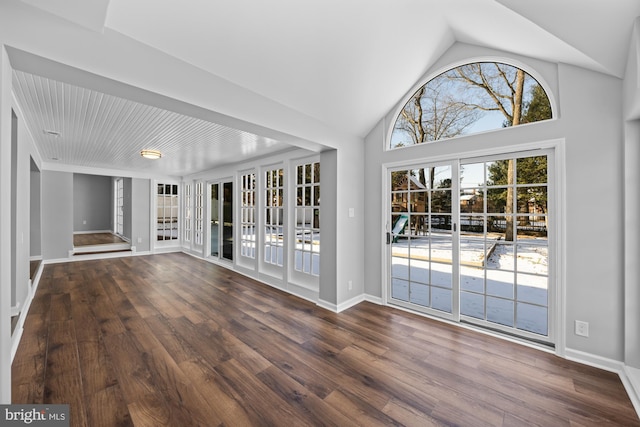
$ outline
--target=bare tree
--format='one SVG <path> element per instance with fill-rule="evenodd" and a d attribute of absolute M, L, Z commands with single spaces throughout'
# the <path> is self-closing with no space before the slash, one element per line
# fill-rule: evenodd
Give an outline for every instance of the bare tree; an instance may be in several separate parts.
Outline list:
<path fill-rule="evenodd" d="M 470 89 L 481 92 L 483 96 L 474 99 L 480 100 L 467 106 L 482 111 L 499 111 L 505 118 L 504 127 L 516 126 L 523 122 L 523 104 L 526 73 L 519 68 L 499 63 L 473 63 L 453 69 L 447 75 L 451 80 L 465 83 Z M 513 189 L 514 177 L 514 160 L 508 160 L 507 186 L 507 202 L 505 207 L 506 221 L 505 240 L 514 241 L 514 223 L 513 219 L 514 207 L 514 193 Z"/>
<path fill-rule="evenodd" d="M 463 134 L 466 128 L 477 121 L 482 113 L 457 92 L 456 94 L 456 85 L 443 74 L 433 79 L 419 89 L 407 103 L 401 112 L 396 122 L 394 130 L 409 138 L 411 144 L 421 144 L 426 142 L 455 137 Z M 419 179 L 421 183 L 426 185 L 427 180 L 424 174 L 424 169 L 421 169 Z"/>

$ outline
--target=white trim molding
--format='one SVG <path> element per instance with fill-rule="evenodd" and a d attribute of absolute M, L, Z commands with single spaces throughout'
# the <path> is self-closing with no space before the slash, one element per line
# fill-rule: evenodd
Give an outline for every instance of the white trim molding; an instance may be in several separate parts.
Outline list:
<path fill-rule="evenodd" d="M 623 371 L 624 375 L 620 375 L 621 379 L 629 397 L 639 417 L 640 417 L 640 369 L 632 367 L 625 365 Z"/>
<path fill-rule="evenodd" d="M 33 280 L 29 279 L 29 290 L 27 294 L 25 302 L 19 314 L 19 318 L 14 331 L 11 337 L 11 362 L 12 364 L 22 337 L 24 325 L 29 311 L 30 306 L 34 298 L 43 270 L 43 263 L 41 262 L 37 269 L 36 274 Z"/>
<path fill-rule="evenodd" d="M 381 297 L 379 297 L 367 294 L 364 295 L 364 300 L 371 303 L 379 305 L 386 305 Z"/>
<path fill-rule="evenodd" d="M 336 304 L 328 302 L 324 300 L 320 299 L 318 299 L 317 303 L 316 301 L 317 306 L 333 312 L 338 314 L 338 308 Z"/>
<path fill-rule="evenodd" d="M 580 351 L 567 348 L 565 351 L 565 358 L 579 363 L 618 374 L 623 385 L 639 417 L 640 417 L 640 369 L 629 367 L 622 362 Z"/>

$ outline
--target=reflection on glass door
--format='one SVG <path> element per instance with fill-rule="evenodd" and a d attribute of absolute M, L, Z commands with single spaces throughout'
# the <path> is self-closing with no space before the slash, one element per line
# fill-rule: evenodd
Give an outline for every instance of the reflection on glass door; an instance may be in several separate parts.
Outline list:
<path fill-rule="evenodd" d="M 223 227 L 222 238 L 222 257 L 228 260 L 233 260 L 233 186 L 232 182 L 226 182 L 222 184 L 223 189 L 222 212 Z"/>
<path fill-rule="evenodd" d="M 210 256 L 217 258 L 222 258 L 233 261 L 233 182 L 211 183 L 211 199 L 210 210 L 211 222 L 210 237 L 211 243 L 210 248 Z"/>
<path fill-rule="evenodd" d="M 220 237 L 219 233 L 220 225 L 220 209 L 219 184 L 216 183 L 211 185 L 211 203 L 210 207 L 211 219 L 211 231 L 210 235 L 211 245 L 211 250 L 210 255 L 214 257 L 219 257 L 220 251 Z"/>
<path fill-rule="evenodd" d="M 453 257 L 454 253 L 452 195 L 452 165 L 445 165 L 416 169 L 391 172 L 391 232 L 389 236 L 391 247 L 391 298 L 400 301 L 445 313 L 453 314 L 454 305 L 453 282 Z"/>
<path fill-rule="evenodd" d="M 417 168 L 391 171 L 389 176 L 390 192 L 389 235 L 390 283 L 388 297 L 392 303 L 450 319 L 470 323 L 545 343 L 553 343 L 550 309 L 551 303 L 549 260 L 549 229 L 550 219 L 549 196 L 552 192 L 549 175 L 552 152 L 548 152 L 465 160 L 449 165 L 427 165 Z"/>

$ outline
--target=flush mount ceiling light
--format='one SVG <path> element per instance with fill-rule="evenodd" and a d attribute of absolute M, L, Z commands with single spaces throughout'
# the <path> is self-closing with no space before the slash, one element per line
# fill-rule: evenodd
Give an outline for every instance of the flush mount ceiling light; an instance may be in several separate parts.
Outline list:
<path fill-rule="evenodd" d="M 162 157 L 162 153 L 160 151 L 156 150 L 151 150 L 145 149 L 140 152 L 141 156 L 148 159 L 152 159 L 154 160 L 159 159 Z"/>

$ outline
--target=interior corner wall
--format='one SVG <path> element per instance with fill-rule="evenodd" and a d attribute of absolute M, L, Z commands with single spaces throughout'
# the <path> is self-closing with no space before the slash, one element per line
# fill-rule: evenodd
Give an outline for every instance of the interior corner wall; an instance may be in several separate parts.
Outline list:
<path fill-rule="evenodd" d="M 44 260 L 68 259 L 69 253 L 73 248 L 73 174 L 69 172 L 64 172 L 44 170 L 42 174 L 42 212 L 46 213 L 42 219 L 42 248 Z"/>
<path fill-rule="evenodd" d="M 108 176 L 81 174 L 73 174 L 73 232 L 96 231 L 105 231 L 112 230 L 113 204 L 112 178 Z"/>
<path fill-rule="evenodd" d="M 364 243 L 364 222 L 368 213 L 364 208 L 364 142 L 346 144 L 337 150 L 337 193 L 336 214 L 337 226 L 335 230 L 337 250 L 335 254 L 337 265 L 337 301 L 339 310 L 344 304 L 351 305 L 347 302 L 356 300 L 364 295 L 364 274 L 365 266 Z M 324 174 L 322 180 L 326 179 Z M 323 232 L 323 236 L 327 234 Z"/>
<path fill-rule="evenodd" d="M 640 256 L 640 193 L 638 189 L 640 185 L 640 36 L 640 18 L 636 18 L 630 45 L 623 85 L 625 127 L 624 142 L 624 175 L 625 191 L 624 196 L 625 204 L 624 215 L 625 266 L 624 271 L 625 292 L 624 297 L 625 302 L 624 311 L 625 339 L 624 360 L 626 365 L 640 370 L 640 336 L 637 331 L 640 324 L 640 264 L 638 260 Z"/>
<path fill-rule="evenodd" d="M 638 331 L 640 323 L 640 264 L 638 260 L 640 256 L 640 193 L 638 189 L 640 182 L 640 119 L 627 122 L 625 126 L 625 218 L 624 226 L 625 246 L 625 267 L 624 271 L 625 283 L 625 353 L 624 360 L 626 365 L 640 369 L 640 335 Z"/>
<path fill-rule="evenodd" d="M 562 136 L 566 137 L 566 187 L 564 193 L 566 206 L 566 246 L 565 250 L 566 292 L 566 347 L 621 362 L 624 356 L 624 232 L 624 171 L 624 156 L 622 108 L 622 80 L 573 66 L 559 64 Z M 587 321 L 590 326 L 590 334 L 588 338 L 578 336 L 573 333 L 575 320 Z"/>
<path fill-rule="evenodd" d="M 328 150 L 321 153 L 320 161 L 321 173 L 321 189 L 322 193 L 320 223 L 320 230 L 337 230 L 336 206 L 337 202 L 338 175 L 337 170 L 338 165 L 337 160 L 337 150 Z M 322 249 L 320 253 L 320 261 L 321 271 L 319 283 L 319 299 L 324 302 L 337 306 L 337 289 L 336 285 L 337 277 L 337 244 L 336 233 L 326 233 L 322 232 Z"/>
<path fill-rule="evenodd" d="M 368 260 L 381 260 L 373 264 L 364 270 L 364 293 L 375 299 L 383 299 L 383 267 L 385 249 L 383 241 L 383 235 L 386 231 L 383 225 L 382 208 L 384 206 L 382 181 L 383 145 L 386 138 L 386 121 L 382 120 L 372 129 L 365 139 L 365 155 L 364 188 L 365 200 L 364 209 L 366 213 L 364 225 L 366 231 L 364 238 L 364 257 Z"/>

